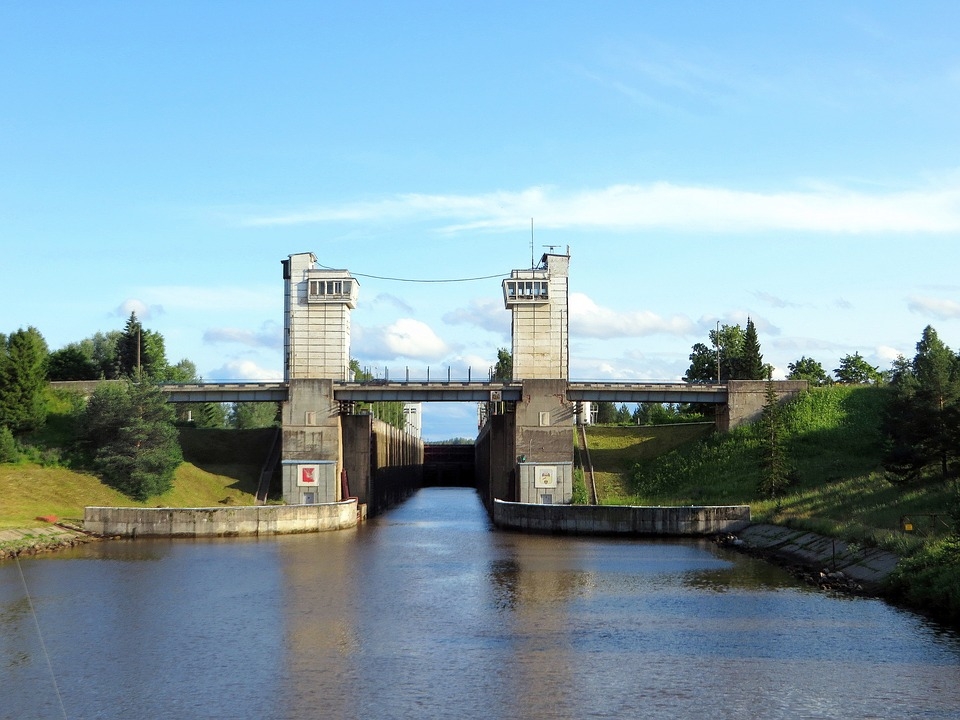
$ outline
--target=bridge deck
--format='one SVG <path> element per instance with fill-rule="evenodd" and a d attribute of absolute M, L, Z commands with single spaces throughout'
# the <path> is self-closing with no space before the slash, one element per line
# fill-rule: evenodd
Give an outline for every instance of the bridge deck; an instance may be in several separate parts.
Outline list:
<path fill-rule="evenodd" d="M 362 383 L 352 382 L 334 382 L 334 395 L 337 400 L 349 402 L 486 402 L 494 400 L 520 401 L 522 393 L 522 383 L 482 382 L 409 382 L 375 381 Z M 704 403 L 721 404 L 727 402 L 727 386 L 676 383 L 608 382 L 572 382 L 568 384 L 567 399 L 571 401 L 686 403 Z M 288 400 L 288 387 L 285 382 L 271 383 L 209 383 L 166 385 L 162 386 L 171 402 L 275 402 Z"/>

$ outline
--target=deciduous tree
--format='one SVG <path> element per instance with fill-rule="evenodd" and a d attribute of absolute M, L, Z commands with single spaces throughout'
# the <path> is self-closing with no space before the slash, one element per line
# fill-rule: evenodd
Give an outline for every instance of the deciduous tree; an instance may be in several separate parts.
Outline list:
<path fill-rule="evenodd" d="M 799 360 L 788 364 L 788 369 L 787 380 L 806 380 L 812 386 L 823 386 L 831 384 L 833 381 L 825 371 L 820 362 L 802 355 Z"/>
<path fill-rule="evenodd" d="M 513 378 L 513 370 L 512 353 L 505 348 L 499 348 L 497 352 L 497 361 L 492 370 L 491 375 L 491 380 L 495 382 L 511 382 Z"/>
<path fill-rule="evenodd" d="M 840 365 L 833 371 L 838 383 L 845 384 L 866 384 L 880 382 L 882 375 L 878 368 L 869 364 L 857 351 L 852 355 L 847 355 L 841 358 Z"/>
<path fill-rule="evenodd" d="M 709 331 L 709 344 L 699 343 L 695 344 L 689 357 L 692 363 L 683 377 L 684 382 L 697 383 L 708 383 L 725 382 L 733 377 L 733 371 L 742 356 L 745 336 L 744 331 L 739 325 L 722 325 L 719 330 L 713 329 Z M 720 358 L 719 369 L 719 379 L 717 374 L 718 368 L 717 357 L 719 351 Z"/>

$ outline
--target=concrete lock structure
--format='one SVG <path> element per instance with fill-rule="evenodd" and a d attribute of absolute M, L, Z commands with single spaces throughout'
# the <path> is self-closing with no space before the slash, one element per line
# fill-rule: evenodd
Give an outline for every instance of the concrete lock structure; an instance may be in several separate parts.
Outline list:
<path fill-rule="evenodd" d="M 342 447 L 343 443 L 339 403 L 334 399 L 333 382 L 347 380 L 349 376 L 350 313 L 356 306 L 360 284 L 345 270 L 319 268 L 314 253 L 293 254 L 282 262 L 284 285 L 284 369 L 288 392 L 287 400 L 283 403 L 281 459 L 284 500 L 289 504 L 307 504 L 337 502 L 342 499 L 340 476 L 343 466 Z"/>
<path fill-rule="evenodd" d="M 547 253 L 536 267 L 513 271 L 502 285 L 505 308 L 512 312 L 513 383 L 523 384 L 517 399 L 497 404 L 511 415 L 510 424 L 495 424 L 492 433 L 510 435 L 495 442 L 500 451 L 492 463 L 510 478 L 507 483 L 489 483 L 482 493 L 489 506 L 494 498 L 530 503 L 569 503 L 573 486 L 573 404 L 566 399 L 568 374 L 568 280 L 569 254 Z M 344 500 L 345 485 L 341 480 L 344 467 L 344 427 L 341 404 L 335 396 L 337 386 L 350 381 L 350 312 L 356 307 L 360 283 L 346 270 L 319 267 L 314 253 L 298 253 L 282 261 L 284 284 L 284 344 L 287 399 L 283 404 L 281 461 L 284 499 L 288 504 L 330 503 Z M 397 453 L 406 461 L 417 453 L 405 448 Z M 359 437 L 345 444 L 354 447 L 365 442 Z M 351 433 L 359 425 L 350 422 Z"/>
<path fill-rule="evenodd" d="M 335 503 L 353 497 L 376 512 L 403 498 L 422 479 L 424 451 L 419 434 L 419 412 L 415 404 L 407 404 L 408 432 L 365 421 L 351 411 L 357 402 L 389 402 L 470 401 L 479 403 L 483 420 L 474 448 L 475 477 L 480 495 L 492 515 L 495 500 L 536 505 L 570 504 L 573 492 L 573 431 L 582 402 L 672 402 L 711 403 L 717 406 L 717 429 L 724 431 L 755 418 L 761 412 L 769 382 L 739 381 L 710 385 L 678 383 L 578 382 L 569 381 L 569 250 L 563 254 L 550 251 L 533 268 L 514 270 L 502 283 L 504 307 L 511 312 L 512 376 L 509 381 L 469 382 L 391 382 L 386 378 L 371 382 L 354 382 L 350 372 L 350 314 L 359 299 L 359 282 L 347 270 L 321 267 L 313 253 L 293 254 L 283 261 L 285 381 L 282 386 L 244 389 L 226 385 L 170 388 L 171 401 L 226 401 L 266 394 L 283 402 L 280 452 L 284 501 L 289 504 Z M 806 382 L 774 382 L 778 399 L 788 398 L 806 387 Z"/>
<path fill-rule="evenodd" d="M 513 499 L 522 503 L 544 504 L 569 503 L 573 489 L 573 435 L 574 405 L 567 400 L 569 353 L 568 323 L 569 319 L 569 252 L 563 255 L 550 253 L 543 255 L 538 266 L 528 270 L 515 270 L 502 282 L 505 308 L 511 311 L 513 382 L 523 382 L 521 398 L 512 408 L 515 414 L 516 488 Z"/>

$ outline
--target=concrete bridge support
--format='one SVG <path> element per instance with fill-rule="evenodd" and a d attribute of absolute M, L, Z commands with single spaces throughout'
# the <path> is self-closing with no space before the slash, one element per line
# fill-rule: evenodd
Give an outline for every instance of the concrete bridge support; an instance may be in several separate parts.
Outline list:
<path fill-rule="evenodd" d="M 515 423 L 515 451 L 517 455 L 517 501 L 523 503 L 552 504 L 570 503 L 573 487 L 573 422 L 575 403 L 566 400 L 567 381 L 563 379 L 523 380 L 522 400 L 516 404 Z"/>
<path fill-rule="evenodd" d="M 282 406 L 282 444 L 283 498 L 289 504 L 335 503 L 340 500 L 340 471 L 343 467 L 342 448 L 342 433 L 338 403 L 334 397 L 332 379 L 290 379 L 288 400 Z"/>
<path fill-rule="evenodd" d="M 717 418 L 717 429 L 724 432 L 731 430 L 741 424 L 752 422 L 759 419 L 766 401 L 768 381 L 732 380 L 728 384 L 727 404 L 721 406 Z M 807 389 L 808 381 L 773 381 L 773 385 L 778 401 L 782 402 Z"/>

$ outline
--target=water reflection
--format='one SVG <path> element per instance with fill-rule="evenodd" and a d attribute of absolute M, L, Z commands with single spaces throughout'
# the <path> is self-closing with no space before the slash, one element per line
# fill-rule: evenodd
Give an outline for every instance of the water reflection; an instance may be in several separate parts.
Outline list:
<path fill-rule="evenodd" d="M 957 717 L 960 706 L 960 639 L 953 633 L 872 599 L 839 599 L 810 589 L 775 567 L 701 542 L 650 542 L 520 535 L 492 531 L 476 494 L 459 488 L 424 491 L 396 510 L 354 531 L 254 540 L 101 543 L 22 563 L 69 717 L 367 718 L 480 718 L 685 717 L 708 713 L 720 718 Z M 15 566 L 0 563 L 0 718 L 62 718 Z"/>

